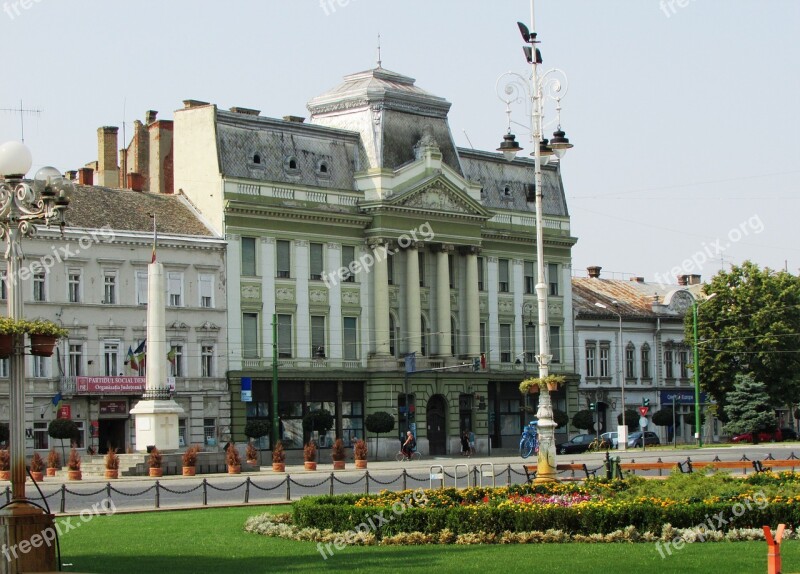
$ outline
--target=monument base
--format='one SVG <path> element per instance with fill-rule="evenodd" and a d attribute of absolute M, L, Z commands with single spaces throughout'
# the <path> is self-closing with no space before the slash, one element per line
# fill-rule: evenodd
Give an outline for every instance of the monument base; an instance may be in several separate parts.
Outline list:
<path fill-rule="evenodd" d="M 11 504 L 0 511 L 0 541 L 4 555 L 0 559 L 0 574 L 15 574 L 25 572 L 40 572 L 57 571 L 56 563 L 54 516 L 46 513 L 41 509 L 21 500 Z"/>
<path fill-rule="evenodd" d="M 185 412 L 173 399 L 162 400 L 140 400 L 129 412 L 135 416 L 136 442 L 136 452 L 146 452 L 148 446 L 155 446 L 161 451 L 173 451 L 179 449 L 178 417 Z"/>

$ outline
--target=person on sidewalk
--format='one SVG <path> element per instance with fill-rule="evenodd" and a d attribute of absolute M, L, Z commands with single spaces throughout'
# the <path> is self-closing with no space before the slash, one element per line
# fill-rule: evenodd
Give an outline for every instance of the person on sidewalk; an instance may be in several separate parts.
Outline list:
<path fill-rule="evenodd" d="M 470 449 L 469 440 L 468 436 L 467 431 L 464 431 L 461 436 L 461 456 L 470 456 Z"/>
<path fill-rule="evenodd" d="M 476 453 L 476 448 L 475 435 L 473 431 L 469 430 L 468 434 L 470 451 L 470 455 L 475 455 Z"/>
<path fill-rule="evenodd" d="M 410 429 L 407 433 L 406 439 L 403 443 L 401 449 L 405 457 L 410 460 L 413 452 L 416 446 L 416 443 L 413 435 Z"/>

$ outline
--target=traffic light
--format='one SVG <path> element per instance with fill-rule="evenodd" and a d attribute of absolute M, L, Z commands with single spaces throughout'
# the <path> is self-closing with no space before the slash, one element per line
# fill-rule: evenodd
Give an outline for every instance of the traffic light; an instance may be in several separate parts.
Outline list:
<path fill-rule="evenodd" d="M 479 372 L 481 365 L 481 359 L 479 358 L 474 358 L 473 361 L 473 372 Z"/>
<path fill-rule="evenodd" d="M 590 403 L 589 404 L 589 409 L 592 411 L 596 411 L 596 403 L 592 402 Z"/>
<path fill-rule="evenodd" d="M 643 401 L 643 406 L 648 407 L 650 404 L 650 399 L 648 398 L 644 398 Z"/>

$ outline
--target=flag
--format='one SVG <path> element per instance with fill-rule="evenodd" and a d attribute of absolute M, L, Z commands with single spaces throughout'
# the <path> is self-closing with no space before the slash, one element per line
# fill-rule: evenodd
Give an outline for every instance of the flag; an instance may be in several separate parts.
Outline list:
<path fill-rule="evenodd" d="M 154 234 L 152 254 L 151 260 L 151 264 L 156 262 L 156 256 L 157 236 L 156 223 L 155 214 L 152 214 L 153 220 L 153 234 Z"/>
<path fill-rule="evenodd" d="M 168 361 L 174 366 L 176 361 L 176 351 L 175 347 L 172 347 L 168 353 L 167 356 Z"/>
<path fill-rule="evenodd" d="M 140 369 L 144 368 L 146 359 L 146 339 L 141 342 L 133 353 L 135 354 L 136 359 L 138 363 L 138 368 Z"/>
<path fill-rule="evenodd" d="M 131 346 L 129 346 L 127 357 L 126 364 L 129 364 L 131 369 L 138 371 L 139 367 L 138 363 Z"/>
<path fill-rule="evenodd" d="M 60 402 L 61 402 L 62 398 L 62 393 L 59 391 L 52 399 L 51 401 L 54 407 L 57 407 Z"/>

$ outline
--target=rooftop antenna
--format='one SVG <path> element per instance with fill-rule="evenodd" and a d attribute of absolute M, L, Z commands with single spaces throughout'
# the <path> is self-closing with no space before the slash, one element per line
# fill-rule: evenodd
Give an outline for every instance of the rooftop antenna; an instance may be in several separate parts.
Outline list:
<path fill-rule="evenodd" d="M 380 33 L 378 34 L 377 53 L 377 64 L 378 68 L 382 68 L 381 51 L 381 46 L 380 39 L 381 41 Z"/>
<path fill-rule="evenodd" d="M 25 114 L 27 114 L 39 116 L 42 112 L 42 110 L 36 109 L 25 109 L 22 102 L 24 101 L 20 100 L 19 108 L 8 108 L 0 109 L 0 111 L 8 112 L 19 113 L 20 117 L 21 137 L 21 142 L 25 143 L 24 142 L 24 118 Z"/>
<path fill-rule="evenodd" d="M 470 146 L 470 148 L 474 150 L 475 149 L 465 129 L 462 130 Z"/>

